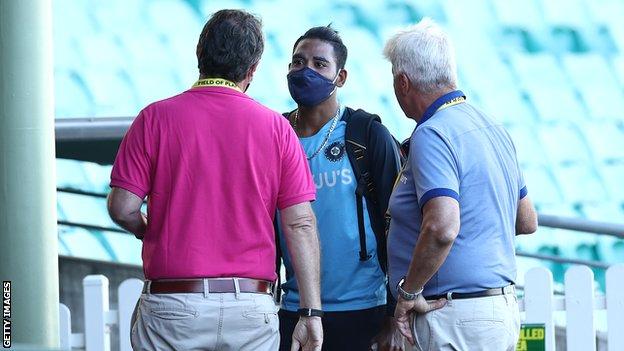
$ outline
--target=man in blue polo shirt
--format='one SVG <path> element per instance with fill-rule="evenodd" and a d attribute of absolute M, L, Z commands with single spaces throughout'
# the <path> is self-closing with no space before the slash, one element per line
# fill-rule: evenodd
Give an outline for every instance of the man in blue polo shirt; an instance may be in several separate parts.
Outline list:
<path fill-rule="evenodd" d="M 456 70 L 453 50 L 446 34 L 432 20 L 424 19 L 420 23 L 397 34 L 387 42 L 384 52 L 392 64 L 395 95 L 405 115 L 417 121 L 417 126 L 411 137 L 408 162 L 400 175 L 390 200 L 391 221 L 388 242 L 390 280 L 398 301 L 395 316 L 399 328 L 417 350 L 514 350 L 519 332 L 519 314 L 514 288 L 516 273 L 514 242 L 515 235 L 533 233 L 537 226 L 536 214 L 527 195 L 527 189 L 517 161 L 514 145 L 504 128 L 467 102 L 464 94 L 456 88 Z"/>

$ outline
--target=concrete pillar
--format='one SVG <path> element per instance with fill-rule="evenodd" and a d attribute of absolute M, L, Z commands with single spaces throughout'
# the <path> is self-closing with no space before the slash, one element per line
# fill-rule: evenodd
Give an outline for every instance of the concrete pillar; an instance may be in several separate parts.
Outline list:
<path fill-rule="evenodd" d="M 13 346 L 28 345 L 41 348 L 57 348 L 59 341 L 58 323 L 59 319 L 58 251 L 57 244 L 55 173 L 52 40 L 52 5 L 50 0 L 0 0 L 0 279 L 11 281 L 12 302 L 11 325 Z"/>

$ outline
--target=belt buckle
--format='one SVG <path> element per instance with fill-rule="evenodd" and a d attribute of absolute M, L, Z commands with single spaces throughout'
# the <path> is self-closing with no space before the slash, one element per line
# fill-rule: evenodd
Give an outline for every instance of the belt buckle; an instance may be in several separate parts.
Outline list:
<path fill-rule="evenodd" d="M 510 284 L 510 285 L 503 287 L 502 290 L 503 294 L 514 294 L 515 292 L 515 288 L 513 284 Z"/>

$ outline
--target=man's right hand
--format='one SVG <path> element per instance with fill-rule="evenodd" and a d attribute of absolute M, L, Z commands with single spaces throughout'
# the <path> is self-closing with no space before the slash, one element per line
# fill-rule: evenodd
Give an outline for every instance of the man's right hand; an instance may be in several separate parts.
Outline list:
<path fill-rule="evenodd" d="M 304 351 L 320 351 L 323 340 L 323 332 L 321 318 L 319 317 L 300 317 L 299 320 L 294 329 L 292 337 L 292 342 L 291 351 L 299 351 L 300 349 Z"/>

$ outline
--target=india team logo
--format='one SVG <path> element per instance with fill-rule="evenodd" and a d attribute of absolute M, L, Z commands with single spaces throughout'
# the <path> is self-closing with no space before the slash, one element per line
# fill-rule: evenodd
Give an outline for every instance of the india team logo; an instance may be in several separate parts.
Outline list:
<path fill-rule="evenodd" d="M 324 153 L 326 158 L 332 162 L 336 162 L 340 160 L 341 160 L 344 155 L 345 151 L 345 146 L 342 142 L 338 141 L 332 143 L 326 147 Z"/>

